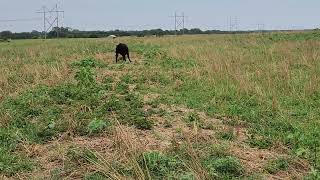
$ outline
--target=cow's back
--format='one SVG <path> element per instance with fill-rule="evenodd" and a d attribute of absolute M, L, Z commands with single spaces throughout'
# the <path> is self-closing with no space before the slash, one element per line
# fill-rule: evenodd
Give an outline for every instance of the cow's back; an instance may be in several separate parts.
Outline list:
<path fill-rule="evenodd" d="M 129 50 L 128 51 L 128 46 L 125 44 L 121 43 L 117 45 L 116 49 L 116 53 L 118 53 L 122 55 L 127 54 L 128 54 Z"/>

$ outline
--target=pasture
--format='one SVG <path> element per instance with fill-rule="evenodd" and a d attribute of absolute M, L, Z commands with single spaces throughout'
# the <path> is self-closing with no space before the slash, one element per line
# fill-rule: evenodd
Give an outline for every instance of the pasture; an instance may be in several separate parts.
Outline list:
<path fill-rule="evenodd" d="M 113 41 L 109 39 L 19 40 L 8 43 L 0 43 L 0 174 L 1 178 L 103 179 L 229 179 L 304 178 L 319 179 L 320 156 L 320 31 L 311 32 L 256 34 L 169 36 L 159 38 L 155 37 L 122 37 Z M 120 61 L 115 63 L 115 47 L 117 40 L 129 45 L 132 63 Z"/>

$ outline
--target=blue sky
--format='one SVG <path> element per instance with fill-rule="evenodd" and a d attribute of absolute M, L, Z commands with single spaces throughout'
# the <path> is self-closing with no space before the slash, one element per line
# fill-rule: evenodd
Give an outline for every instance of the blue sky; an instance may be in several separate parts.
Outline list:
<path fill-rule="evenodd" d="M 157 28 L 170 29 L 174 29 L 174 23 L 173 18 L 168 17 L 173 15 L 175 11 L 179 12 L 183 12 L 187 15 L 186 24 L 186 28 L 198 27 L 202 29 L 216 29 L 225 30 L 229 29 L 230 16 L 233 22 L 237 19 L 238 23 L 237 29 L 245 30 L 258 28 L 258 24 L 264 24 L 264 27 L 268 29 L 311 28 L 320 27 L 320 0 L 222 0 L 146 0 L 0 0 L 0 31 L 5 30 L 9 30 L 19 32 L 21 31 L 42 30 L 42 20 L 38 20 L 23 22 L 18 21 L 12 22 L 7 22 L 2 20 L 38 18 L 42 18 L 40 14 L 34 13 L 44 5 L 51 9 L 58 2 L 60 7 L 65 11 L 64 17 L 59 17 L 64 20 L 62 25 L 83 30 L 109 30 L 113 29 L 134 30 Z"/>

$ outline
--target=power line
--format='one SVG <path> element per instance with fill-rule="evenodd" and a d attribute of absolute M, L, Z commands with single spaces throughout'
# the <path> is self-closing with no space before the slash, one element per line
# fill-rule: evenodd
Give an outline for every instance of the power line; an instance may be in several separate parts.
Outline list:
<path fill-rule="evenodd" d="M 40 18 L 31 18 L 27 19 L 12 19 L 4 20 L 0 20 L 0 22 L 21 22 L 34 21 L 38 21 L 42 19 Z"/>

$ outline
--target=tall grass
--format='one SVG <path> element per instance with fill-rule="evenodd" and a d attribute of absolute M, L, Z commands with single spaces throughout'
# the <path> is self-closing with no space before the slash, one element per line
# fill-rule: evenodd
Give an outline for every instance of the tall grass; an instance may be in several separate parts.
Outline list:
<path fill-rule="evenodd" d="M 167 94 L 172 94 L 174 102 L 185 104 L 192 108 L 196 108 L 207 111 L 209 114 L 228 117 L 232 119 L 239 119 L 247 121 L 252 128 L 252 133 L 281 142 L 291 148 L 299 155 L 313 159 L 314 165 L 320 164 L 319 159 L 314 159 L 319 152 L 320 120 L 320 42 L 318 38 L 319 31 L 312 34 L 305 33 L 298 34 L 280 34 L 252 35 L 183 36 L 175 38 L 155 39 L 146 40 L 151 44 L 163 47 L 170 57 L 181 60 L 181 63 L 196 62 L 192 68 L 188 67 L 171 69 L 171 71 L 183 74 L 179 89 L 167 87 Z"/>
<path fill-rule="evenodd" d="M 124 97 L 122 93 L 128 93 L 130 85 L 136 85 L 134 90 L 142 94 L 156 93 L 160 95 L 159 103 L 186 105 L 189 108 L 205 112 L 209 115 L 222 119 L 236 126 L 244 125 L 249 129 L 247 143 L 252 146 L 260 148 L 270 148 L 279 145 L 284 146 L 297 156 L 308 159 L 315 168 L 319 168 L 320 110 L 320 41 L 318 37 L 319 32 L 292 34 L 208 35 L 201 35 L 155 38 L 138 38 L 130 37 L 117 40 L 127 43 L 134 55 L 134 63 L 130 65 L 120 64 L 114 65 L 113 51 L 115 43 L 107 39 L 72 39 L 43 41 L 39 40 L 23 40 L 10 43 L 0 43 L 0 104 L 10 97 L 17 98 L 27 104 L 32 104 L 47 107 L 40 98 L 38 102 L 31 98 L 35 96 L 32 92 L 46 93 L 53 91 L 58 95 L 54 97 L 59 99 L 61 93 L 71 89 L 60 84 L 71 84 L 77 88 L 81 87 L 74 82 L 81 78 L 86 78 L 90 72 L 80 70 L 85 77 L 81 77 L 72 70 L 75 60 L 84 59 L 89 56 L 107 65 L 104 69 L 97 69 L 97 83 L 92 74 L 88 80 L 99 84 L 101 89 L 116 94 L 125 99 L 141 100 L 130 96 Z M 91 109 L 92 100 L 87 100 L 85 106 L 77 107 L 78 100 L 71 106 L 65 101 L 66 107 L 61 108 L 61 112 L 69 108 L 82 112 L 77 114 L 70 113 L 62 117 L 55 117 L 77 127 L 82 125 L 75 117 L 82 115 L 84 119 L 95 115 Z M 124 143 L 125 139 L 118 139 L 119 145 L 128 152 L 127 156 L 131 163 L 137 176 L 146 179 L 150 178 L 149 166 L 144 167 L 136 161 L 137 155 L 130 143 Z M 11 139 L 21 132 L 8 132 L 7 126 L 12 120 L 12 113 L 20 113 L 14 109 L 10 113 L 4 111 L 0 113 L 0 126 L 4 132 L 2 139 Z M 196 177 L 200 179 L 209 176 L 197 156 L 193 154 L 191 144 L 187 150 L 196 164 L 186 164 Z M 140 117 L 145 116 L 144 112 L 140 112 L 143 104 L 131 102 L 130 106 L 121 106 L 119 113 L 119 121 L 126 120 L 128 112 L 127 107 L 139 107 L 129 112 Z M 111 168 L 102 157 L 97 156 L 100 162 L 92 161 L 106 176 L 110 176 L 108 171 L 112 171 L 111 175 L 119 179 L 124 178 Z M 227 157 L 221 157 L 206 160 L 207 165 L 220 169 L 219 163 L 230 164 L 238 164 L 237 160 Z M 146 157 L 158 158 L 156 162 L 180 164 L 178 160 L 157 154 L 147 154 Z M 143 129 L 150 129 L 153 124 L 145 124 L 144 117 L 135 121 Z M 99 123 L 102 116 L 93 122 L 92 128 L 106 125 Z M 40 85 L 47 85 L 44 91 L 31 91 Z M 29 165 L 21 164 L 17 169 L 30 169 Z M 98 97 L 91 97 L 96 102 L 101 102 L 106 99 Z M 114 76 L 115 82 L 110 82 L 105 76 Z M 117 137 L 123 138 L 125 133 L 120 130 Z M 48 108 L 48 114 L 59 113 Z M 170 169 L 163 168 L 166 173 L 171 173 Z M 28 111 L 28 114 L 38 113 L 35 111 Z M 97 89 L 96 95 L 103 92 Z M 15 158 L 22 161 L 18 154 Z M 236 172 L 243 172 L 240 167 Z M 111 97 L 115 104 L 119 103 Z M 10 164 L 14 164 L 9 160 L 5 159 Z M 31 90 L 28 95 L 25 90 Z M 83 89 L 89 88 L 84 84 Z M 101 105 L 94 104 L 97 108 Z"/>

